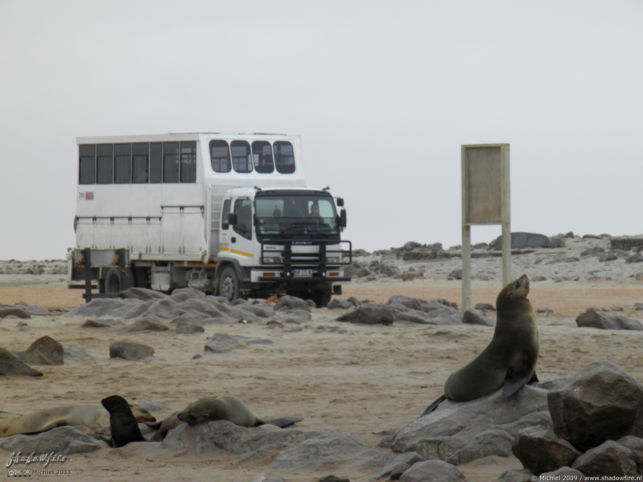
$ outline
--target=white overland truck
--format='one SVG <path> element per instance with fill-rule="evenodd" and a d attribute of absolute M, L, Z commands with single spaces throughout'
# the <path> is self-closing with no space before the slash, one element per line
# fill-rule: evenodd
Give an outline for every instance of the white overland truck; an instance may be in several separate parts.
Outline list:
<path fill-rule="evenodd" d="M 241 297 L 264 297 L 285 293 L 314 300 L 318 306 L 326 306 L 333 294 L 341 294 L 339 282 L 351 280 L 344 275 L 343 266 L 351 263 L 352 247 L 350 241 L 341 240 L 340 233 L 347 224 L 343 199 L 333 197 L 327 189 L 306 188 L 299 136 L 268 134 L 174 133 L 165 135 L 78 138 L 78 177 L 77 210 L 74 222 L 77 245 L 69 250 L 69 288 L 85 288 L 85 298 L 113 296 L 130 287 L 145 287 L 166 292 L 183 287 L 192 287 L 230 299 Z"/>

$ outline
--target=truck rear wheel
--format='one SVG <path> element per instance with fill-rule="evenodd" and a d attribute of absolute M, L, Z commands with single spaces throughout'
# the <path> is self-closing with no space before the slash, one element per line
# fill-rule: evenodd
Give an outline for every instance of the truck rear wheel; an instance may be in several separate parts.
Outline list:
<path fill-rule="evenodd" d="M 223 269 L 219 278 L 219 287 L 218 294 L 223 297 L 229 300 L 233 300 L 239 297 L 239 281 L 236 272 L 232 266 L 228 266 Z"/>
<path fill-rule="evenodd" d="M 327 306 L 331 299 L 332 295 L 331 289 L 331 288 L 318 290 L 311 292 L 311 298 L 315 303 L 318 308 L 325 307 Z"/>

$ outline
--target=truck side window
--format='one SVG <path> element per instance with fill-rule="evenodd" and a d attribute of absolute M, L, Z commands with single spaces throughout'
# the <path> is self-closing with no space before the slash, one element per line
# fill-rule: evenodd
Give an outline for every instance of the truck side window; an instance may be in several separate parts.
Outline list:
<path fill-rule="evenodd" d="M 272 173 L 274 170 L 274 166 L 273 155 L 270 143 L 266 141 L 254 141 L 252 144 L 252 153 L 255 171 L 259 173 Z"/>
<path fill-rule="evenodd" d="M 96 180 L 96 146 L 92 144 L 79 145 L 79 184 L 95 184 Z"/>
<path fill-rule="evenodd" d="M 229 228 L 229 224 L 228 220 L 230 212 L 231 201 L 228 199 L 226 201 L 225 199 L 222 209 L 221 228 L 222 230 L 226 230 Z"/>
<path fill-rule="evenodd" d="M 293 147 L 291 143 L 286 141 L 278 141 L 274 143 L 275 164 L 278 172 L 284 174 L 289 174 L 295 172 L 295 161 Z"/>
<path fill-rule="evenodd" d="M 113 159 L 113 144 L 97 144 L 97 184 L 113 184 L 113 179 L 114 166 Z"/>
<path fill-rule="evenodd" d="M 252 172 L 252 163 L 250 147 L 249 143 L 246 141 L 241 141 L 237 140 L 231 142 L 231 149 L 233 165 L 235 171 L 241 173 Z"/>
<path fill-rule="evenodd" d="M 212 169 L 216 172 L 220 173 L 229 172 L 231 169 L 230 153 L 228 143 L 224 140 L 212 140 L 209 145 Z"/>
<path fill-rule="evenodd" d="M 236 199 L 234 209 L 237 216 L 237 223 L 234 227 L 235 232 L 236 232 L 245 238 L 251 240 L 252 238 L 252 216 L 251 201 L 248 199 Z"/>

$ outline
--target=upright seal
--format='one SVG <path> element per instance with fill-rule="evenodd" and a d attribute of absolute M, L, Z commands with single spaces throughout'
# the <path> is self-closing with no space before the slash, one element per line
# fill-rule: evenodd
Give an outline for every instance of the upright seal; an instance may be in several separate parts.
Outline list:
<path fill-rule="evenodd" d="M 539 348 L 537 324 L 535 313 L 527 297 L 530 285 L 526 274 L 502 288 L 496 300 L 497 320 L 493 338 L 485 350 L 466 366 L 450 375 L 445 384 L 444 395 L 428 407 L 423 414 L 431 413 L 444 399 L 460 402 L 472 400 L 489 394 L 503 387 L 503 396 L 510 397 L 515 394 L 526 384 L 537 380 L 535 369 Z"/>

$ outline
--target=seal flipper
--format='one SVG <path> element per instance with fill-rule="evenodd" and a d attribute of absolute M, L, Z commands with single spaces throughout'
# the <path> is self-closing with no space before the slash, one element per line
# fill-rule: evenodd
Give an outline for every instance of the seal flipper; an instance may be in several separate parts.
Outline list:
<path fill-rule="evenodd" d="M 528 383 L 530 377 L 512 378 L 506 378 L 503 388 L 503 395 L 505 398 L 509 398 L 519 391 L 524 385 Z"/>
<path fill-rule="evenodd" d="M 443 395 L 437 399 L 425 409 L 425 411 L 419 416 L 423 416 L 428 414 L 434 411 L 443 401 L 447 399 L 446 395 Z"/>
<path fill-rule="evenodd" d="M 304 420 L 303 418 L 289 417 L 280 417 L 282 418 L 269 419 L 262 423 L 267 424 L 274 425 L 280 428 L 286 428 Z"/>

